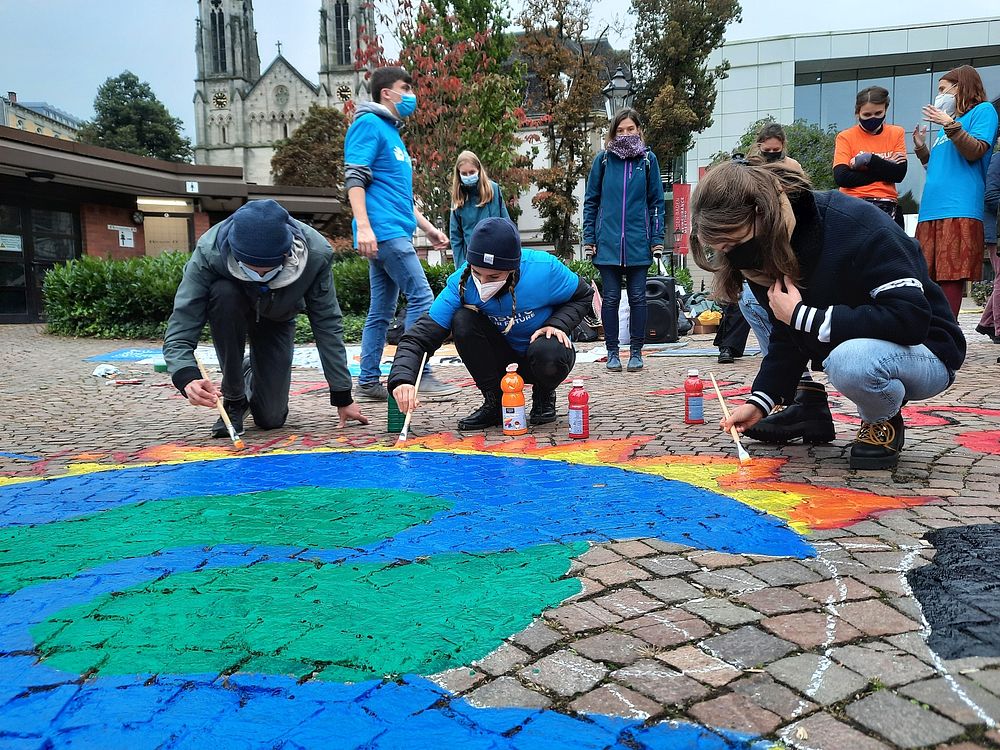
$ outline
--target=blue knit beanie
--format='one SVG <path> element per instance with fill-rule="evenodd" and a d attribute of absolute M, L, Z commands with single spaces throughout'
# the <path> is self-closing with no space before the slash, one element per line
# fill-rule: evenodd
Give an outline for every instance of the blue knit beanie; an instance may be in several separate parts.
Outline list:
<path fill-rule="evenodd" d="M 232 255 L 239 261 L 252 266 L 265 267 L 275 267 L 284 263 L 284 257 L 291 251 L 293 235 L 289 225 L 290 217 L 287 211 L 275 201 L 268 199 L 248 202 L 234 213 L 231 218 L 231 227 L 227 238 Z"/>
<path fill-rule="evenodd" d="M 467 261 L 470 266 L 489 269 L 511 271 L 519 268 L 521 256 L 521 245 L 519 233 L 515 225 L 508 219 L 500 217 L 489 217 L 479 222 L 474 229 L 467 252 Z"/>

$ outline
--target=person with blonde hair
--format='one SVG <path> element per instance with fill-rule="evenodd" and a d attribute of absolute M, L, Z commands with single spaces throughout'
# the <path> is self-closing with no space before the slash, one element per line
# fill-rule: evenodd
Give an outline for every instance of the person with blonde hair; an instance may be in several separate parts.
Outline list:
<path fill-rule="evenodd" d="M 462 266 L 467 260 L 467 253 L 470 241 L 477 224 L 485 218 L 492 217 L 510 218 L 498 183 L 490 179 L 478 156 L 470 150 L 464 150 L 457 157 L 452 177 L 451 200 L 450 240 L 453 259 L 456 269 Z"/>
<path fill-rule="evenodd" d="M 716 165 L 700 180 L 692 200 L 691 254 L 698 266 L 713 272 L 716 297 L 731 300 L 739 295 L 745 278 L 761 304 L 766 306 L 773 326 L 768 349 L 746 401 L 719 424 L 726 432 L 734 425 L 740 433 L 762 421 L 777 405 L 792 401 L 802 372 L 808 361 L 820 362 L 832 386 L 857 405 L 862 424 L 849 452 L 851 469 L 887 469 L 895 467 L 904 444 L 903 402 L 932 398 L 950 386 L 966 355 L 966 342 L 941 288 L 931 280 L 920 246 L 880 209 L 837 191 L 813 192 L 807 175 L 779 163 L 758 165 L 741 158 Z"/>

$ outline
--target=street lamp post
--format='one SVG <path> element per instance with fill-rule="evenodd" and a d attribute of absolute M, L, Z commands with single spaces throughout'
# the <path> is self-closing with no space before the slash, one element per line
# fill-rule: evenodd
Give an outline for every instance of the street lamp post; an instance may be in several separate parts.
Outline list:
<path fill-rule="evenodd" d="M 673 233 L 673 243 L 670 248 L 670 256 L 669 260 L 670 272 L 671 277 L 674 277 L 675 271 L 674 258 L 675 252 L 680 243 L 683 236 L 683 232 L 680 228 L 676 228 Z"/>
<path fill-rule="evenodd" d="M 606 100 L 605 104 L 607 116 L 610 121 L 617 112 L 632 105 L 635 93 L 630 80 L 626 76 L 622 65 L 619 65 L 615 73 L 611 78 L 606 86 L 602 89 L 602 93 Z"/>

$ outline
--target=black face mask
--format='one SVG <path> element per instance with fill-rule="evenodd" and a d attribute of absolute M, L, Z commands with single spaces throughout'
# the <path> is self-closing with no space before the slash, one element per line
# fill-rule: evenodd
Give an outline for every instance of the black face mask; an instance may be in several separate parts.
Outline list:
<path fill-rule="evenodd" d="M 860 126 L 866 131 L 870 133 L 877 133 L 881 128 L 886 118 L 884 117 L 877 117 L 861 118 L 859 121 Z"/>
<path fill-rule="evenodd" d="M 784 159 L 785 155 L 784 150 L 774 152 L 761 152 L 761 157 L 767 162 L 771 163 L 779 161 Z"/>
<path fill-rule="evenodd" d="M 762 270 L 763 264 L 762 247 L 757 237 L 755 235 L 749 239 L 732 247 L 725 255 L 728 262 L 732 267 L 738 270 Z"/>

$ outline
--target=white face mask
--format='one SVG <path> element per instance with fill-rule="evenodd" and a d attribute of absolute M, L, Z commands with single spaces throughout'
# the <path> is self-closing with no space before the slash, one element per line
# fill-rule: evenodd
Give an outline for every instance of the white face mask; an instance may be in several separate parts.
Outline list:
<path fill-rule="evenodd" d="M 238 265 L 248 277 L 252 281 L 259 283 L 266 283 L 275 278 L 281 271 L 284 266 L 279 266 L 264 273 L 263 275 L 248 267 L 241 261 L 237 261 Z"/>
<path fill-rule="evenodd" d="M 950 116 L 954 116 L 956 109 L 956 96 L 952 93 L 941 93 L 935 98 L 934 105 L 936 108 L 940 109 Z"/>
<path fill-rule="evenodd" d="M 493 282 L 481 282 L 474 274 L 472 277 L 482 302 L 486 302 L 494 296 L 507 284 L 508 278 Z"/>

